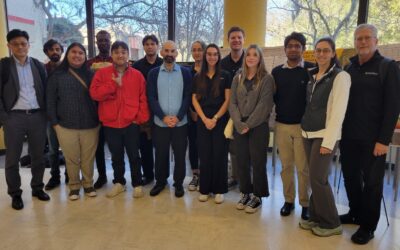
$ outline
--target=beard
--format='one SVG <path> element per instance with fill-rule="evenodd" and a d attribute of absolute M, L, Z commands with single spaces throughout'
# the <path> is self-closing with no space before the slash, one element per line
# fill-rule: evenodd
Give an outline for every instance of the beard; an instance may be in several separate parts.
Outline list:
<path fill-rule="evenodd" d="M 176 59 L 172 56 L 166 56 L 163 58 L 164 62 L 169 63 L 173 63 L 175 60 Z"/>
<path fill-rule="evenodd" d="M 52 55 L 50 58 L 49 58 L 51 62 L 56 63 L 60 61 L 61 56 L 57 54 Z"/>

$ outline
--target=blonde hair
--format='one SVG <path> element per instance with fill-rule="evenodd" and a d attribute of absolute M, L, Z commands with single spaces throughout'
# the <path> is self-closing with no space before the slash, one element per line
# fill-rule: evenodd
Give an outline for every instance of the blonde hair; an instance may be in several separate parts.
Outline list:
<path fill-rule="evenodd" d="M 254 79 L 256 87 L 257 89 L 260 84 L 261 80 L 268 74 L 265 64 L 262 51 L 260 47 L 256 44 L 252 44 L 246 49 L 242 67 L 241 76 L 240 78 L 239 76 L 239 84 L 240 86 L 244 86 L 244 82 L 247 75 L 249 71 L 248 67 L 246 63 L 246 58 L 248 55 L 250 49 L 255 49 L 257 54 L 258 54 L 259 60 L 259 64 L 258 62 L 256 74 Z"/>

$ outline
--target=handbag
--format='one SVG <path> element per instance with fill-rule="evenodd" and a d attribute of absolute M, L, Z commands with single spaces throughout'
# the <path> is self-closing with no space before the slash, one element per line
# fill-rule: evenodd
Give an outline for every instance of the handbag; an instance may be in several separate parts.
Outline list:
<path fill-rule="evenodd" d="M 224 130 L 224 134 L 227 139 L 232 139 L 232 140 L 234 139 L 233 134 L 234 126 L 233 121 L 230 117 L 228 121 L 228 122 Z"/>

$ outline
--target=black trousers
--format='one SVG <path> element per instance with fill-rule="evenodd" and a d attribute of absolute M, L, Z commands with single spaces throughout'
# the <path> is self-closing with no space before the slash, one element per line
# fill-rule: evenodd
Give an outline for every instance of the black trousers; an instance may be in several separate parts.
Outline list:
<path fill-rule="evenodd" d="M 360 221 L 361 228 L 374 231 L 376 229 L 380 216 L 381 202 L 382 198 L 385 168 L 385 161 L 386 155 L 375 157 L 373 153 L 375 142 L 369 142 L 354 140 L 347 140 L 343 139 L 340 143 L 341 157 L 342 168 L 345 186 L 349 202 L 350 209 L 349 213 Z"/>
<path fill-rule="evenodd" d="M 104 149 L 105 145 L 105 137 L 104 130 L 103 126 L 101 126 L 99 132 L 99 136 L 98 143 L 96 151 L 95 160 L 96 158 L 96 164 L 99 176 L 105 178 L 106 176 L 106 170 L 105 153 Z"/>
<path fill-rule="evenodd" d="M 191 119 L 188 125 L 188 129 L 189 155 L 189 160 L 191 165 L 191 169 L 194 170 L 200 169 L 199 168 L 199 158 L 198 151 L 197 132 L 197 127 L 198 125 L 193 121 Z"/>
<path fill-rule="evenodd" d="M 262 124 L 249 130 L 246 134 L 242 135 L 235 130 L 234 131 L 234 144 L 238 167 L 239 187 L 241 192 L 247 194 L 253 193 L 259 197 L 269 197 L 269 191 L 266 169 L 267 157 L 267 148 L 269 140 L 269 128 L 267 123 L 262 123 Z"/>
<path fill-rule="evenodd" d="M 140 161 L 144 177 L 149 180 L 153 180 L 154 178 L 154 161 L 153 144 L 152 139 L 149 139 L 146 132 L 140 132 Z"/>
<path fill-rule="evenodd" d="M 197 122 L 198 149 L 200 160 L 200 194 L 207 194 L 212 193 L 217 194 L 222 194 L 228 192 L 227 176 L 228 142 L 224 135 L 224 129 L 228 119 L 220 119 L 212 130 L 208 130 L 200 119 Z"/>
<path fill-rule="evenodd" d="M 43 153 L 46 140 L 46 133 L 47 121 L 45 112 L 38 112 L 31 114 L 19 113 L 11 111 L 8 118 L 4 124 L 4 135 L 6 148 L 5 171 L 6 180 L 8 188 L 8 193 L 11 197 L 20 195 L 22 194 L 21 185 L 21 178 L 19 172 L 19 160 L 22 152 L 25 136 L 27 136 L 28 147 L 31 160 L 31 169 L 32 177 L 30 185 L 33 191 L 42 190 L 44 186 L 43 177 L 45 168 L 44 163 L 44 157 Z"/>
<path fill-rule="evenodd" d="M 51 174 L 51 178 L 56 180 L 60 180 L 60 163 L 59 144 L 58 140 L 57 135 L 53 127 L 48 122 L 46 133 L 47 131 L 47 135 L 49 150 L 48 155 L 49 163 L 51 168 L 50 173 Z M 65 173 L 67 176 L 67 173 L 65 169 Z"/>
<path fill-rule="evenodd" d="M 160 127 L 156 125 L 153 125 L 153 141 L 155 148 L 155 178 L 158 184 L 165 185 L 169 176 L 169 150 L 171 145 L 174 155 L 174 161 L 175 161 L 173 177 L 174 179 L 174 186 L 182 185 L 185 177 L 185 158 L 187 143 L 187 125 L 172 128 L 164 127 Z"/>
<path fill-rule="evenodd" d="M 112 165 L 114 172 L 114 178 L 113 183 L 119 183 L 125 186 L 126 181 L 124 177 L 125 171 L 124 152 L 125 150 L 129 160 L 132 183 L 133 188 L 134 187 L 142 185 L 142 177 L 139 162 L 139 126 L 135 124 L 132 124 L 127 127 L 123 128 L 116 128 L 104 127 L 105 138 L 110 150 L 112 157 Z"/>

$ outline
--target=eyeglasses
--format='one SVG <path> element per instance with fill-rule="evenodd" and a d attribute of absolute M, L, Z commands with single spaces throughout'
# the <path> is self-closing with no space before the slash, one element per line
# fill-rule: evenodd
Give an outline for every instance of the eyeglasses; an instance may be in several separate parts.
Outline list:
<path fill-rule="evenodd" d="M 25 42 L 17 43 L 18 42 L 13 42 L 9 44 L 13 47 L 23 47 L 23 48 L 27 47 L 29 43 Z"/>
<path fill-rule="evenodd" d="M 362 37 L 356 37 L 355 41 L 356 40 L 358 42 L 362 42 L 364 40 L 367 42 L 371 40 L 373 37 L 371 36 L 364 36 Z"/>
<path fill-rule="evenodd" d="M 298 50 L 302 48 L 303 47 L 299 44 L 289 44 L 285 47 L 288 49 L 294 49 Z"/>
<path fill-rule="evenodd" d="M 327 54 L 332 52 L 332 50 L 328 48 L 321 49 L 317 48 L 319 49 L 315 49 L 315 53 L 318 54 Z"/>

